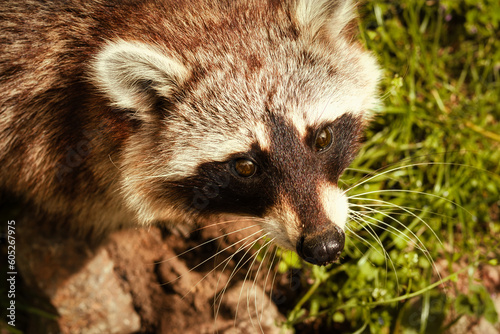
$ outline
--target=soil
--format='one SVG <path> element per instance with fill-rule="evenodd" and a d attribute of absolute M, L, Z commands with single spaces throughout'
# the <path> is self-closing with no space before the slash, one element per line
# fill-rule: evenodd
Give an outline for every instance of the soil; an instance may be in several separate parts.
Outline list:
<path fill-rule="evenodd" d="M 17 278 L 18 290 L 23 295 L 18 302 L 17 328 L 26 333 L 269 333 L 281 333 L 279 326 L 285 319 L 278 307 L 284 312 L 290 309 L 302 291 L 287 288 L 288 277 L 279 275 L 270 266 L 272 250 L 267 251 L 264 263 L 255 260 L 256 246 L 250 248 L 256 229 L 241 225 L 227 227 L 215 226 L 199 228 L 189 233 L 176 229 L 171 230 L 155 227 L 117 231 L 99 241 L 76 237 L 59 229 L 47 230 L 46 224 L 28 218 L 16 223 L 16 260 L 20 274 Z"/>

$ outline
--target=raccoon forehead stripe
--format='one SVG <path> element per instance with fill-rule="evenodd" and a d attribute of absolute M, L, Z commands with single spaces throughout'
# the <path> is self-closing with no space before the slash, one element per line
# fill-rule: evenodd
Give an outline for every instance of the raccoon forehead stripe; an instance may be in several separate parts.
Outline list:
<path fill-rule="evenodd" d="M 182 144 L 172 151 L 175 152 L 171 160 L 168 164 L 169 176 L 174 179 L 178 177 L 183 178 L 194 175 L 197 169 L 201 164 L 209 162 L 222 162 L 226 161 L 235 154 L 248 152 L 257 147 L 264 151 L 269 150 L 270 146 L 270 141 L 269 134 L 264 124 L 260 122 L 254 122 L 252 128 L 242 128 L 237 133 L 217 134 L 213 134 L 198 138 L 187 143 Z M 204 133 L 209 133 L 208 128 Z"/>
<path fill-rule="evenodd" d="M 337 93 L 315 105 L 308 108 L 308 112 L 305 113 L 306 117 L 305 123 L 310 126 L 332 122 L 339 118 L 347 112 L 356 116 L 362 114 L 368 110 L 373 106 L 371 101 L 365 101 L 355 92 L 352 94 L 337 94 Z"/>
<path fill-rule="evenodd" d="M 337 120 L 347 113 L 354 116 L 361 116 L 374 105 L 371 101 L 364 101 L 355 95 L 344 95 L 342 96 L 338 95 L 334 95 L 327 99 L 316 104 L 307 106 L 299 112 L 293 111 L 288 114 L 287 117 L 290 122 L 297 131 L 301 138 L 305 138 L 308 133 L 308 129 L 312 128 L 315 129 L 322 124 L 331 123 Z"/>
<path fill-rule="evenodd" d="M 380 72 L 376 63 L 370 54 L 359 54 L 355 45 L 351 45 L 342 40 L 336 41 L 337 47 L 337 53 L 330 55 L 332 63 L 336 63 L 335 59 L 341 57 L 344 61 L 343 67 L 337 67 L 329 82 L 325 84 L 326 93 L 307 101 L 316 101 L 314 103 L 306 105 L 296 111 L 304 114 L 307 126 L 312 126 L 316 124 L 331 122 L 338 118 L 347 112 L 358 115 L 363 114 L 375 108 L 379 103 L 376 87 L 380 79 Z"/>
<path fill-rule="evenodd" d="M 229 139 L 206 142 L 202 145 L 193 145 L 181 147 L 176 149 L 171 161 L 169 161 L 167 168 L 169 176 L 173 179 L 180 178 L 184 178 L 195 174 L 199 165 L 208 162 L 223 162 L 236 153 L 249 151 L 254 141 L 250 140 L 244 141 L 236 138 L 234 139 Z"/>
<path fill-rule="evenodd" d="M 288 117 L 293 127 L 298 133 L 301 138 L 305 137 L 307 133 L 307 127 L 308 123 L 305 118 L 304 114 L 302 113 L 291 112 Z"/>
<path fill-rule="evenodd" d="M 255 138 L 261 150 L 265 151 L 269 151 L 271 146 L 269 131 L 264 124 L 259 122 L 260 123 L 255 123 L 253 129 L 251 129 Z"/>

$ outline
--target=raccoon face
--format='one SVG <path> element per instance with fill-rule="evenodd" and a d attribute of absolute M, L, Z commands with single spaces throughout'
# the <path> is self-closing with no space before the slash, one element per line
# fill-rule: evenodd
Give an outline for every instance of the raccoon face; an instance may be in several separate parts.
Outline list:
<path fill-rule="evenodd" d="M 337 261 L 344 246 L 344 228 L 348 214 L 347 198 L 338 187 L 339 177 L 354 158 L 367 120 L 367 112 L 376 103 L 375 92 L 379 74 L 378 68 L 370 55 L 353 42 L 344 30 L 353 17 L 351 1 L 298 0 L 277 9 L 277 19 L 270 24 L 241 17 L 236 13 L 220 13 L 227 17 L 235 17 L 225 38 L 216 40 L 207 34 L 206 44 L 195 50 L 180 54 L 160 44 L 153 45 L 135 41 L 115 40 L 108 43 L 94 60 L 92 80 L 118 109 L 128 110 L 129 117 L 137 119 L 137 131 L 130 135 L 122 154 L 122 193 L 127 204 L 143 223 L 159 220 L 173 221 L 198 216 L 218 216 L 226 214 L 259 217 L 264 231 L 281 246 L 296 250 L 301 257 L 312 263 L 322 265 Z M 252 39 L 241 39 L 242 26 Z M 267 12 L 273 9 L 260 7 L 253 10 Z M 234 50 L 234 40 L 238 40 L 238 49 Z"/>

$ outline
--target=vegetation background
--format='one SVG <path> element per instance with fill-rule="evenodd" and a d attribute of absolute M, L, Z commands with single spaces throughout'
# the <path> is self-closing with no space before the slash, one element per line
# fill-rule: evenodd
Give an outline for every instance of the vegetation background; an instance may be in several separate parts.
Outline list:
<path fill-rule="evenodd" d="M 500 2 L 496 0 L 420 0 L 392 1 L 372 0 L 360 5 L 361 39 L 378 58 L 384 72 L 381 91 L 383 101 L 359 157 L 343 177 L 352 205 L 351 221 L 348 227 L 348 242 L 340 266 L 318 267 L 304 265 L 293 255 L 284 255 L 279 269 L 283 271 L 299 267 L 306 273 L 303 278 L 308 290 L 288 315 L 287 326 L 294 326 L 298 332 L 373 333 L 459 333 L 470 330 L 484 318 L 495 333 L 500 330 L 493 299 L 500 295 L 499 268 L 500 246 Z"/>

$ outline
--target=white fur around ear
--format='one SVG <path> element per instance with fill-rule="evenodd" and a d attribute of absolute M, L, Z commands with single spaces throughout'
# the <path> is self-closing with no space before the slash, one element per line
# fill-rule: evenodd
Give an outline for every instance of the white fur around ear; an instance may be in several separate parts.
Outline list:
<path fill-rule="evenodd" d="M 297 0 L 296 5 L 296 14 L 297 18 L 302 25 L 308 27 L 313 37 L 323 28 L 327 29 L 327 33 L 331 36 L 337 36 L 346 25 L 356 17 L 355 6 L 352 0 Z"/>
<path fill-rule="evenodd" d="M 161 97 L 168 97 L 189 75 L 189 71 L 177 60 L 163 53 L 152 46 L 144 43 L 119 40 L 107 44 L 96 56 L 93 68 L 93 79 L 98 87 L 105 93 L 115 106 L 140 112 L 150 110 L 157 99 Z"/>

